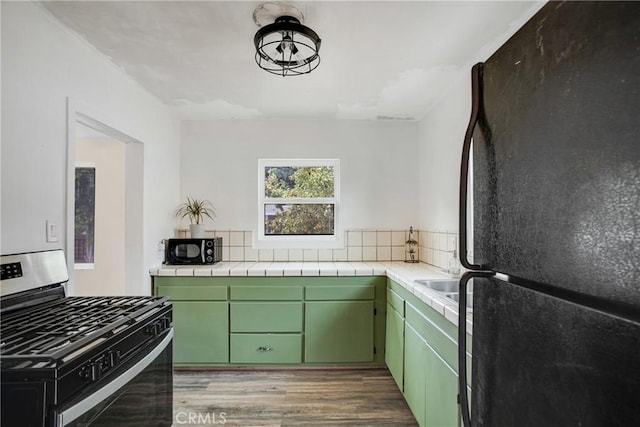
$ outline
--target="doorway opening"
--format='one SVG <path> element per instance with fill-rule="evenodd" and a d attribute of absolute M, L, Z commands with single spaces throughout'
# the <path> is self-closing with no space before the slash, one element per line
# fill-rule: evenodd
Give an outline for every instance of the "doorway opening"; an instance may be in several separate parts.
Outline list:
<path fill-rule="evenodd" d="M 67 230 L 66 248 L 69 279 L 67 289 L 68 295 L 135 295 L 142 277 L 143 266 L 143 143 L 70 106 L 69 111 L 68 136 Z"/>

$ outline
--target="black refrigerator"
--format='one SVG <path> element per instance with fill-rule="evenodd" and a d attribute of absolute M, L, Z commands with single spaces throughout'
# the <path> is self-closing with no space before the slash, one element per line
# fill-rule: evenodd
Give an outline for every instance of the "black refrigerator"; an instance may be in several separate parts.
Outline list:
<path fill-rule="evenodd" d="M 460 250 L 463 265 L 471 270 L 461 279 L 461 289 L 473 278 L 473 321 L 471 395 L 459 394 L 464 426 L 640 426 L 640 2 L 549 2 L 488 59 L 472 68 L 472 112 L 462 155 L 460 206 Z M 460 367 L 460 390 L 467 390 L 464 362 Z M 464 321 L 460 321 L 460 335 L 464 337 Z M 464 356 L 464 338 L 459 348 Z"/>

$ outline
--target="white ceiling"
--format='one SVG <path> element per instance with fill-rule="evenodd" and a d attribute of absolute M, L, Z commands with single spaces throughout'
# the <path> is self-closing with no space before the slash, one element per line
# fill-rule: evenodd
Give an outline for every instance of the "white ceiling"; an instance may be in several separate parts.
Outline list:
<path fill-rule="evenodd" d="M 258 68 L 254 59 L 253 37 L 258 28 L 253 19 L 253 10 L 262 3 L 258 1 L 52 1 L 42 3 L 58 20 L 76 32 L 184 119 L 267 118 L 421 119 L 457 73 L 467 71 L 483 50 L 512 33 L 541 6 L 541 2 L 431 1 L 311 1 L 294 3 L 305 15 L 305 24 L 317 32 L 322 40 L 320 66 L 310 74 L 285 78 L 270 74 Z"/>

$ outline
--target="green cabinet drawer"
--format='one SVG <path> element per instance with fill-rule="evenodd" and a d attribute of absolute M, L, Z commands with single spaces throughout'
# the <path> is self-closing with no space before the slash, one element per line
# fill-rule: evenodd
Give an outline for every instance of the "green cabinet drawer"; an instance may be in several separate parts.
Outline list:
<path fill-rule="evenodd" d="M 231 332 L 302 332 L 303 305 L 302 302 L 230 302 L 230 328 Z"/>
<path fill-rule="evenodd" d="M 303 296 L 303 288 L 300 286 L 239 286 L 230 288 L 230 299 L 235 300 L 273 301 L 281 301 L 294 300 L 301 301 Z"/>
<path fill-rule="evenodd" d="M 375 297 L 375 286 L 308 286 L 305 289 L 305 299 L 308 301 L 319 301 L 342 300 L 373 300 Z"/>
<path fill-rule="evenodd" d="M 405 316 L 405 302 L 403 298 L 395 292 L 389 288 L 387 288 L 387 303 L 391 305 L 398 314 L 403 317 Z"/>
<path fill-rule="evenodd" d="M 214 286 L 182 285 L 167 285 L 159 284 L 157 287 L 157 295 L 168 296 L 173 300 L 178 301 L 200 301 L 207 300 L 211 301 L 216 300 L 222 301 L 227 299 L 227 286 Z"/>
<path fill-rule="evenodd" d="M 301 363 L 302 345 L 302 338 L 301 334 L 231 334 L 230 339 L 230 359 L 231 363 L 245 364 L 278 364 Z"/>

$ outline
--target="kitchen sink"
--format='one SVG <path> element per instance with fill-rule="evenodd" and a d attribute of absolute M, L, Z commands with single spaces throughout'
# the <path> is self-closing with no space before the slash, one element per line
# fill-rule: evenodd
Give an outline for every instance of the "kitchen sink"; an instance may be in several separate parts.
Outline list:
<path fill-rule="evenodd" d="M 473 308 L 473 294 L 471 293 L 467 293 L 466 302 L 466 306 L 468 310 L 472 310 Z M 447 294 L 446 297 L 451 299 L 458 303 L 459 303 L 460 298 L 460 294 L 458 293 L 450 293 L 452 294 Z"/>
<path fill-rule="evenodd" d="M 459 284 L 458 280 L 452 279 L 432 279 L 428 280 L 415 280 L 414 283 L 424 285 L 431 289 L 435 290 L 435 291 L 448 293 L 453 292 L 458 292 L 459 288 Z"/>

